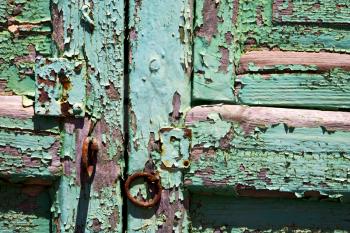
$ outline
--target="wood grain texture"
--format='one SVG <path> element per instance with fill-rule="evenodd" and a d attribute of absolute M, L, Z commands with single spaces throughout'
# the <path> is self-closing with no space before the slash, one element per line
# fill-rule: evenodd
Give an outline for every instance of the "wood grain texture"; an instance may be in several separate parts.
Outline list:
<path fill-rule="evenodd" d="M 254 195 L 254 190 L 266 190 L 291 193 L 294 197 L 302 197 L 309 191 L 315 191 L 330 198 L 349 197 L 350 183 L 347 166 L 349 155 L 350 144 L 347 139 L 350 135 L 348 120 L 350 115 L 346 112 L 329 112 L 289 109 L 260 108 L 223 105 L 225 106 L 207 106 L 194 108 L 187 116 L 188 127 L 192 128 L 192 138 L 191 167 L 185 178 L 185 183 L 192 190 L 227 190 L 233 187 L 237 195 L 247 195 L 247 190 L 253 190 L 250 195 Z"/>
<path fill-rule="evenodd" d="M 334 110 L 341 109 L 349 109 L 350 91 L 350 73 L 337 70 L 322 74 L 305 73 L 277 74 L 248 74 L 239 76 L 237 80 L 236 93 L 238 101 L 241 104 L 266 106 L 289 107 L 324 109 L 330 109 Z"/>
<path fill-rule="evenodd" d="M 320 71 L 324 72 L 333 69 L 338 68 L 349 71 L 350 69 L 350 55 L 346 54 L 333 53 L 321 52 L 316 53 L 308 52 L 298 52 L 276 51 L 270 51 L 265 50 L 261 51 L 251 51 L 246 53 L 241 56 L 238 71 L 239 75 L 248 72 L 252 72 L 269 71 L 273 72 L 274 70 L 283 71 L 281 70 L 290 71 L 299 71 L 303 69 L 306 71 Z M 304 67 L 298 67 L 299 66 L 306 66 Z"/>
<path fill-rule="evenodd" d="M 292 127 L 317 127 L 322 126 L 331 131 L 335 130 L 350 131 L 350 112 L 319 111 L 317 110 L 293 109 L 265 107 L 251 107 L 239 105 L 213 105 L 209 106 L 198 106 L 191 109 L 186 116 L 186 124 L 189 125 L 195 124 L 196 122 L 209 120 L 210 114 L 215 113 L 219 114 L 223 120 L 237 122 L 248 132 L 258 126 L 266 127 L 281 123 L 285 124 Z"/>
<path fill-rule="evenodd" d="M 24 119 L 32 118 L 34 115 L 34 110 L 32 107 L 24 108 L 22 104 L 22 96 L 0 96 L 0 117 L 8 117 Z"/>

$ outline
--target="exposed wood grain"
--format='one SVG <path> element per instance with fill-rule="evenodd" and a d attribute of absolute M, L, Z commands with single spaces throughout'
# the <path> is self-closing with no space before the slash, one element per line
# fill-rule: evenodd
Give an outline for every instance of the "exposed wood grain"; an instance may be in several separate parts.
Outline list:
<path fill-rule="evenodd" d="M 249 68 L 250 64 L 254 66 L 254 72 L 263 71 L 266 69 L 270 70 L 274 68 L 277 69 L 276 66 L 284 65 L 285 66 L 289 65 L 316 66 L 317 71 L 327 71 L 336 68 L 340 68 L 346 70 L 350 70 L 350 55 L 348 54 L 333 53 L 323 52 L 295 52 L 273 51 L 268 51 L 265 50 L 261 51 L 251 51 L 243 54 L 240 60 L 240 65 L 237 72 L 241 74 L 252 71 L 253 70 Z M 288 70 L 288 67 L 283 68 Z"/>
<path fill-rule="evenodd" d="M 15 118 L 26 119 L 30 118 L 34 116 L 34 112 L 33 107 L 24 108 L 22 104 L 22 97 L 20 96 L 0 96 L 0 117 L 8 117 Z"/>
<path fill-rule="evenodd" d="M 293 109 L 265 107 L 252 107 L 236 105 L 213 105 L 211 106 L 198 106 L 193 108 L 187 113 L 186 120 L 186 124 L 189 125 L 193 124 L 198 121 L 204 121 L 208 120 L 208 116 L 213 113 L 218 113 L 225 120 L 240 123 L 246 130 L 250 130 L 258 126 L 269 126 L 280 123 L 284 123 L 292 127 L 317 127 L 322 126 L 330 130 L 337 130 L 350 131 L 350 112 L 321 111 L 317 110 Z"/>

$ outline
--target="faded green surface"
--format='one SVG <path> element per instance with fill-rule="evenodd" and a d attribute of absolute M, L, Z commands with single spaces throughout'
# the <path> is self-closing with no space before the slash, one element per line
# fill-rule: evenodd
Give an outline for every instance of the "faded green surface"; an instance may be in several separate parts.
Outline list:
<path fill-rule="evenodd" d="M 190 106 L 190 95 L 191 91 L 190 76 L 192 66 L 191 57 L 192 15 L 193 17 L 192 1 L 185 0 L 175 1 L 165 1 L 161 0 L 149 1 L 143 1 L 131 0 L 129 10 L 130 20 L 129 24 L 130 28 L 130 107 L 129 114 L 130 124 L 129 128 L 130 134 L 130 149 L 128 167 L 128 175 L 144 170 L 159 173 L 164 187 L 161 202 L 158 208 L 140 209 L 128 201 L 127 232 L 184 232 L 188 231 L 187 216 L 184 207 L 183 187 L 181 183 L 182 171 L 178 169 L 163 169 L 159 162 L 160 156 L 159 129 L 166 127 L 183 127 L 183 116 Z M 139 185 L 132 193 L 144 193 Z M 154 162 L 155 166 L 151 167 Z"/>
<path fill-rule="evenodd" d="M 37 64 L 37 73 L 48 86 L 42 93 L 45 101 L 45 93 L 52 98 L 53 104 L 56 100 L 57 106 L 47 108 L 58 116 L 54 110 L 62 110 L 60 103 L 68 100 L 72 111 L 86 108 L 86 115 L 83 110 L 77 114 L 85 119 L 76 120 L 71 118 L 54 118 L 47 116 L 36 116 L 23 119 L 5 116 L 0 117 L 0 146 L 1 174 L 7 181 L 44 185 L 48 191 L 48 200 L 42 200 L 41 196 L 35 193 L 31 195 L 34 204 L 28 203 L 27 209 L 33 212 L 27 213 L 9 206 L 4 206 L 4 216 L 0 221 L 5 227 L 0 227 L 0 231 L 11 232 L 122 232 L 122 202 L 120 186 L 120 178 L 123 167 L 123 76 L 124 6 L 124 1 L 92 1 L 91 5 L 85 1 L 56 0 L 52 1 L 40 0 L 16 0 L 0 2 L 0 62 L 0 95 L 24 95 L 23 103 L 31 109 L 35 91 L 35 82 L 34 69 L 37 58 L 44 57 L 46 70 Z M 89 131 L 99 142 L 98 162 L 92 179 L 88 180 L 85 173 L 80 169 L 82 144 Z M 65 91 L 63 85 L 55 90 L 49 87 L 52 71 L 59 73 L 63 70 L 69 77 L 68 94 L 59 99 L 61 92 Z M 45 207 L 45 216 L 35 209 L 35 201 L 40 201 L 40 205 Z M 14 204 L 22 205 L 22 199 L 12 200 Z M 86 103 L 82 101 L 86 90 L 88 97 Z M 9 190 L 9 195 L 16 195 L 17 191 Z M 83 106 L 75 106 L 75 102 L 80 102 Z M 71 88 L 75 88 L 75 92 L 69 92 Z M 50 66 L 47 61 L 54 61 Z"/>
<path fill-rule="evenodd" d="M 350 76 L 348 72 L 338 70 L 323 74 L 294 73 L 292 74 L 272 74 L 268 75 L 250 74 L 242 75 L 239 79 L 242 86 L 237 95 L 238 102 L 242 104 L 253 105 L 274 106 L 293 107 L 304 107 L 320 109 L 348 109 L 350 101 Z"/>
<path fill-rule="evenodd" d="M 340 233 L 347 232 L 350 227 L 349 222 L 349 204 L 344 205 L 336 202 L 327 201 L 303 200 L 294 200 L 274 198 L 261 198 L 257 199 L 247 198 L 233 198 L 230 196 L 219 196 L 203 195 L 194 193 L 191 200 L 192 224 L 191 232 L 203 232 L 207 233 L 218 232 L 230 232 L 234 233 L 261 232 L 265 233 L 276 232 L 291 232 L 295 233 L 328 232 Z"/>
<path fill-rule="evenodd" d="M 217 119 L 213 122 L 199 122 L 191 127 L 193 132 L 192 145 L 194 149 L 201 150 L 192 159 L 190 170 L 185 176 L 186 182 L 192 190 L 202 190 L 221 187 L 226 191 L 230 187 L 236 189 L 238 185 L 246 186 L 259 190 L 274 190 L 295 193 L 296 197 L 303 196 L 305 191 L 317 191 L 335 197 L 340 197 L 350 189 L 350 183 L 348 177 L 349 150 L 350 146 L 348 140 L 350 133 L 345 131 L 330 132 L 321 127 L 315 128 L 297 128 L 289 127 L 281 123 L 270 127 L 255 128 L 250 134 L 245 134 L 239 125 Z"/>
<path fill-rule="evenodd" d="M 234 88 L 240 86 L 240 82 L 233 82 L 236 78 L 234 74 L 222 72 L 222 67 L 232 63 L 237 66 L 243 53 L 250 50 L 269 49 L 295 51 L 304 51 L 315 52 L 324 51 L 348 53 L 350 46 L 349 30 L 345 24 L 349 21 L 347 12 L 349 3 L 345 1 L 278 1 L 268 0 L 252 1 L 248 0 L 226 1 L 219 1 L 203 0 L 197 2 L 196 20 L 197 30 L 194 48 L 194 62 L 193 99 L 199 103 L 223 102 L 245 104 L 266 104 L 267 101 L 254 100 L 245 102 L 238 98 Z M 338 96 L 337 87 L 337 83 L 329 83 L 328 95 Z M 272 99 L 276 99 L 276 102 L 272 102 L 268 105 L 279 105 L 278 100 L 280 93 L 266 92 Z M 270 70 L 270 74 L 278 73 L 291 67 L 280 66 Z M 223 59 L 222 48 L 228 48 L 229 59 Z M 297 106 L 308 107 L 314 107 L 308 102 L 299 102 Z M 295 92 L 293 87 L 286 85 L 282 88 L 288 92 Z M 201 32 L 203 28 L 207 28 L 207 39 L 202 38 Z M 310 95 L 319 96 L 317 90 L 310 89 Z M 222 15 L 221 7 L 231 14 L 232 18 L 228 15 Z M 260 83 L 254 83 L 254 91 L 258 91 Z M 261 91 L 274 85 L 271 79 L 271 85 L 261 87 Z M 329 103 L 319 100 L 319 105 L 323 104 L 328 107 Z M 233 42 L 229 47 L 226 43 L 228 39 Z M 208 27 L 203 27 L 205 20 L 208 20 Z M 323 82 L 316 81 L 315 85 L 322 85 Z M 312 69 L 303 70 L 313 73 Z M 290 106 L 295 104 L 292 99 Z M 342 95 L 347 95 L 346 89 Z M 211 39 L 208 43 L 208 34 Z M 202 24 L 202 28 L 197 26 Z M 207 9 L 203 10 L 206 5 Z"/>
<path fill-rule="evenodd" d="M 221 1 L 201 0 L 197 0 L 196 3 L 195 19 L 194 60 L 193 95 L 194 100 L 210 99 L 212 101 L 220 100 L 223 101 L 232 101 L 234 98 L 233 85 L 234 65 L 234 56 L 236 35 L 234 33 L 233 21 L 236 16 L 238 10 L 234 6 L 238 0 L 225 0 Z"/>
<path fill-rule="evenodd" d="M 286 0 L 273 0 L 276 4 L 274 8 L 274 20 L 278 22 L 291 23 L 289 22 L 315 23 L 320 24 L 318 23 L 349 24 L 350 20 L 350 8 L 349 10 L 350 5 L 349 1 L 345 0 L 316 0 L 302 1 L 292 0 L 294 1 Z"/>
<path fill-rule="evenodd" d="M 43 59 L 36 62 L 35 71 L 36 86 L 35 99 L 35 112 L 37 115 L 52 116 L 66 116 L 83 117 L 85 116 L 86 94 L 86 68 L 84 63 L 80 61 L 71 62 L 66 59 Z"/>
<path fill-rule="evenodd" d="M 37 233 L 51 232 L 50 215 L 50 195 L 47 188 L 33 185 L 21 186 L 23 185 L 10 185 L 2 183 L 0 185 L 0 196 L 1 200 L 0 207 L 0 232 L 5 233 L 11 233 L 20 232 L 26 233 L 39 232 Z"/>

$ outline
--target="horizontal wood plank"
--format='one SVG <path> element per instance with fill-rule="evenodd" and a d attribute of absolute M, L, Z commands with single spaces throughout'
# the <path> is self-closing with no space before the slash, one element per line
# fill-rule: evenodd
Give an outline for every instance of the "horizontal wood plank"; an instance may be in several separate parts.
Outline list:
<path fill-rule="evenodd" d="M 306 1 L 292 0 L 274 0 L 273 7 L 273 18 L 275 22 L 290 23 L 315 23 L 320 24 L 324 23 L 339 24 L 343 24 L 348 25 L 350 22 L 350 5 L 349 1 L 345 0 L 310 0 Z"/>
<path fill-rule="evenodd" d="M 0 117 L 8 117 L 24 119 L 32 118 L 34 115 L 34 111 L 33 107 L 26 107 L 28 108 L 23 107 L 22 102 L 22 96 L 0 96 Z"/>
<path fill-rule="evenodd" d="M 35 177 L 35 179 L 52 180 L 56 179 L 57 177 L 61 175 L 60 148 L 60 137 L 55 135 L 36 135 L 32 133 L 18 132 L 7 130 L 0 130 L 0 177 L 8 179 L 14 182 L 25 180 Z"/>
<path fill-rule="evenodd" d="M 328 71 L 335 68 L 338 68 L 350 71 L 350 54 L 346 54 L 323 52 L 295 52 L 291 51 L 287 52 L 281 51 L 270 51 L 264 50 L 262 51 L 251 51 L 243 54 L 240 60 L 240 64 L 238 69 L 238 73 L 241 74 L 249 72 L 272 71 L 276 70 L 281 71 Z"/>
<path fill-rule="evenodd" d="M 236 86 L 236 93 L 239 104 L 267 106 L 308 108 L 325 109 L 350 109 L 350 72 L 335 71 L 322 74 L 302 73 L 280 74 L 248 74 L 239 76 L 236 82 L 240 84 Z"/>
<path fill-rule="evenodd" d="M 190 215 L 192 222 L 192 232 L 233 232 L 237 233 L 256 232 L 338 232 L 336 231 L 346 232 L 350 227 L 350 215 L 349 204 L 334 202 L 307 200 L 266 199 L 234 198 L 230 196 L 208 195 L 202 195 L 195 193 L 191 196 Z M 217 231 L 218 228 L 223 231 Z"/>
<path fill-rule="evenodd" d="M 291 109 L 265 108 L 237 106 L 220 105 L 215 106 L 200 106 L 193 109 L 187 114 L 187 124 L 192 130 L 191 168 L 185 177 L 185 184 L 192 190 L 217 188 L 221 189 L 234 188 L 237 192 L 243 187 L 256 190 L 269 190 L 294 193 L 298 196 L 302 196 L 308 191 L 316 191 L 330 197 L 337 197 L 349 192 L 350 184 L 348 164 L 350 157 L 350 127 L 349 123 L 350 113 L 346 112 L 334 112 Z"/>

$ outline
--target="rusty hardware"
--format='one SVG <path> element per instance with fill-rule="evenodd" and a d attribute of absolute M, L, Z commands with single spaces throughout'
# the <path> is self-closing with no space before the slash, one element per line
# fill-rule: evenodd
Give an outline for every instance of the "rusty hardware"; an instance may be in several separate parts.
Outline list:
<path fill-rule="evenodd" d="M 160 178 L 156 175 L 150 173 L 144 172 L 138 172 L 128 177 L 128 178 L 125 183 L 125 191 L 128 198 L 131 202 L 140 207 L 149 208 L 154 206 L 160 201 L 162 189 Z M 138 178 L 143 178 L 141 177 L 145 178 L 148 184 L 154 184 L 155 189 L 155 193 L 153 198 L 150 200 L 145 201 L 139 200 L 132 196 L 130 192 L 130 186 L 133 181 L 134 181 Z"/>
<path fill-rule="evenodd" d="M 91 177 L 93 173 L 97 156 L 98 149 L 98 143 L 96 139 L 89 137 L 88 137 L 84 140 L 82 150 L 82 165 L 89 177 Z"/>

